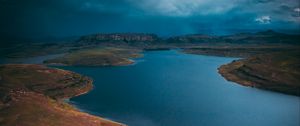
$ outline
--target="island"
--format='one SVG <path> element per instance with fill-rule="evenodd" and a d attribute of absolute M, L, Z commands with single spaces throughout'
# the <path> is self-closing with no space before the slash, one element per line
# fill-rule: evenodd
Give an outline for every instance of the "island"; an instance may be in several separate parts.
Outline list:
<path fill-rule="evenodd" d="M 66 102 L 65 101 L 66 99 L 86 93 L 93 88 L 92 79 L 73 72 L 54 68 L 50 68 L 42 65 L 22 64 L 9 64 L 0 66 L 0 125 L 15 126 L 59 126 L 57 125 L 66 126 L 126 126 L 123 124 L 119 123 L 95 116 L 82 112 Z"/>

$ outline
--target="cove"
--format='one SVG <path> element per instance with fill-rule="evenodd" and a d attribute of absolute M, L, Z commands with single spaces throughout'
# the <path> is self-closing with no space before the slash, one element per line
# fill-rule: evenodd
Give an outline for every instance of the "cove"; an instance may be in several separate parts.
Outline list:
<path fill-rule="evenodd" d="M 232 82 L 228 82 L 218 74 L 217 69 L 220 65 L 228 63 L 236 58 L 230 58 L 185 54 L 173 50 L 168 51 L 153 51 L 145 52 L 143 58 L 136 59 L 136 64 L 127 66 L 113 67 L 78 67 L 62 66 L 57 68 L 69 70 L 91 77 L 94 81 L 94 89 L 89 93 L 70 99 L 70 102 L 83 111 L 126 124 L 129 126 L 222 126 L 226 125 L 231 126 L 299 126 L 300 110 L 300 101 L 299 97 L 241 86 Z"/>

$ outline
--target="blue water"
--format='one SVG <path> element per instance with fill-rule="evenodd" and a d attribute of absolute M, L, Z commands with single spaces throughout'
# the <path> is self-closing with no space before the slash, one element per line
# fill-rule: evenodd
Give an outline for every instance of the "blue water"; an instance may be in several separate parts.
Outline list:
<path fill-rule="evenodd" d="M 43 60 L 44 61 L 51 59 L 52 59 L 63 56 L 64 55 L 66 54 L 53 54 L 51 55 L 39 56 L 27 58 L 6 58 L 0 57 L 0 64 L 8 64 L 6 63 L 13 64 L 43 64 Z"/>
<path fill-rule="evenodd" d="M 83 110 L 96 115 L 124 123 L 130 126 L 229 126 L 300 126 L 300 101 L 299 97 L 288 95 L 241 86 L 227 81 L 217 73 L 217 69 L 220 65 L 231 62 L 235 58 L 229 58 L 184 54 L 180 53 L 173 50 L 171 51 L 161 51 L 145 52 L 144 57 L 136 60 L 138 62 L 134 65 L 118 67 L 59 67 L 65 69 L 70 70 L 92 77 L 94 80 L 95 89 L 87 94 L 70 99 L 76 106 Z"/>

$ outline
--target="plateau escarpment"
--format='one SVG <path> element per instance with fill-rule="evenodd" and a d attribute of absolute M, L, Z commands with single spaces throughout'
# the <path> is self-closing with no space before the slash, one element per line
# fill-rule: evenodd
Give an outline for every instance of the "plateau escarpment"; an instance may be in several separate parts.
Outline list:
<path fill-rule="evenodd" d="M 162 41 L 161 40 L 158 36 L 154 34 L 134 33 L 113 33 L 109 34 L 96 34 L 84 36 L 81 37 L 75 42 L 76 46 L 89 46 L 87 47 L 93 46 L 97 46 L 101 45 L 103 46 L 122 47 L 137 47 L 142 48 L 147 46 L 151 46 L 153 44 L 157 44 Z"/>
<path fill-rule="evenodd" d="M 136 42 L 150 42 L 157 41 L 159 39 L 157 35 L 153 34 L 135 33 L 114 33 L 110 34 L 99 34 L 89 35 L 81 37 L 78 41 L 91 42 L 101 42 L 106 41 L 104 42 L 111 41 L 119 41 Z"/>
<path fill-rule="evenodd" d="M 87 92 L 93 88 L 91 79 L 73 72 L 58 69 L 50 68 L 40 65 L 27 65 L 1 65 L 0 68 L 0 125 L 7 126 L 18 126 L 16 125 L 25 126 L 88 126 L 123 126 L 123 124 L 118 123 L 104 119 L 78 111 L 76 108 L 64 102 L 64 98 L 70 98 Z"/>

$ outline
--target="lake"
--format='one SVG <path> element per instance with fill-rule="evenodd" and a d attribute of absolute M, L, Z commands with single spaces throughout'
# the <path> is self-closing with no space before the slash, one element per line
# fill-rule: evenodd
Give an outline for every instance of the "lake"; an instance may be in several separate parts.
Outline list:
<path fill-rule="evenodd" d="M 169 51 L 153 51 L 145 52 L 143 58 L 136 59 L 136 64 L 127 66 L 113 67 L 58 67 L 64 69 L 74 71 L 92 77 L 94 81 L 94 89 L 89 93 L 70 99 L 71 104 L 72 103 L 83 111 L 126 124 L 130 126 L 222 126 L 226 125 L 231 126 L 300 126 L 300 101 L 299 97 L 242 86 L 225 80 L 222 76 L 218 74 L 217 69 L 220 65 L 228 63 L 237 58 L 228 58 L 220 57 L 185 54 L 172 50 Z"/>
<path fill-rule="evenodd" d="M 6 63 L 15 64 L 44 64 L 42 63 L 46 60 L 57 58 L 62 56 L 66 54 L 53 54 L 51 55 L 39 56 L 27 58 L 8 58 L 0 57 L 0 64 L 8 64 Z"/>

